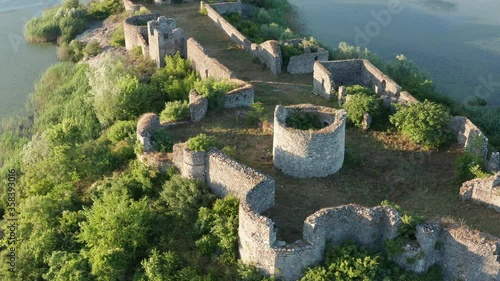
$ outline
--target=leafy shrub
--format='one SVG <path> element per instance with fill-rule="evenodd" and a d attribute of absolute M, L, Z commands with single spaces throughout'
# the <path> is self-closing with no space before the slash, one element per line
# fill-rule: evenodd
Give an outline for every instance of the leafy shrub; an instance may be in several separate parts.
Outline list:
<path fill-rule="evenodd" d="M 112 126 L 107 129 L 106 134 L 107 138 L 111 141 L 112 144 L 115 144 L 123 140 L 130 138 L 134 138 L 134 137 L 136 130 L 136 122 L 131 120 L 129 121 L 118 121 L 112 125 Z"/>
<path fill-rule="evenodd" d="M 215 137 L 213 136 L 209 136 L 203 133 L 188 139 L 186 143 L 186 147 L 190 150 L 197 151 L 206 151 L 211 147 L 216 147 L 217 145 L 217 141 Z"/>
<path fill-rule="evenodd" d="M 314 130 L 323 128 L 324 127 L 319 118 L 318 115 L 312 112 L 308 112 L 299 110 L 297 110 L 290 113 L 286 120 L 286 125 L 289 127 L 301 130 L 305 130 L 314 129 Z"/>
<path fill-rule="evenodd" d="M 345 42 L 340 42 L 337 48 L 329 51 L 329 59 L 332 60 L 356 59 L 366 59 L 376 66 L 380 69 L 384 69 L 381 67 L 383 66 L 382 62 L 375 54 L 371 52 L 366 48 L 362 51 L 360 47 L 350 45 Z M 328 49 L 330 48 L 325 48 Z"/>
<path fill-rule="evenodd" d="M 280 47 L 282 56 L 282 60 L 283 64 L 282 65 L 283 70 L 287 70 L 286 69 L 289 63 L 291 57 L 301 55 L 305 52 L 302 48 L 297 48 L 295 47 L 291 44 L 280 44 Z"/>
<path fill-rule="evenodd" d="M 400 107 L 397 113 L 390 117 L 390 122 L 395 125 L 396 129 L 416 143 L 421 144 L 425 146 L 437 148 L 448 141 L 450 137 L 449 127 L 450 115 L 444 106 L 436 103 L 426 100 L 422 103 L 413 104 L 407 107 Z"/>
<path fill-rule="evenodd" d="M 167 204 L 168 210 L 174 212 L 179 216 L 190 221 L 195 220 L 199 207 L 207 207 L 214 199 L 208 190 L 208 189 L 202 182 L 185 179 L 182 176 L 177 174 L 171 177 L 171 179 L 165 182 L 163 186 L 163 190 L 160 194 L 161 200 Z"/>
<path fill-rule="evenodd" d="M 216 201 L 211 209 L 204 207 L 200 208 L 198 215 L 197 224 L 199 230 L 202 235 L 200 239 L 196 241 L 196 245 L 204 255 L 212 256 L 216 253 L 217 249 L 221 252 L 219 259 L 223 264 L 230 264 L 235 262 L 237 257 L 238 241 L 238 212 L 239 200 L 233 196 L 230 195 Z"/>
<path fill-rule="evenodd" d="M 104 19 L 113 14 L 121 13 L 124 9 L 123 5 L 121 0 L 98 0 L 96 1 L 91 1 L 88 8 L 88 12 L 90 17 L 97 19 Z"/>
<path fill-rule="evenodd" d="M 173 147 L 174 143 L 170 135 L 166 130 L 163 130 L 159 129 L 161 130 L 156 130 L 152 132 L 151 137 L 151 139 L 153 143 L 154 148 L 156 151 L 165 152 L 171 152 Z"/>
<path fill-rule="evenodd" d="M 77 62 L 81 60 L 84 56 L 83 50 L 84 48 L 84 43 L 81 42 L 77 40 L 72 40 L 69 44 L 65 42 L 62 43 L 57 49 L 57 54 L 59 59 L 63 61 L 68 61 Z"/>
<path fill-rule="evenodd" d="M 93 40 L 88 43 L 83 50 L 83 54 L 87 57 L 90 57 L 98 55 L 100 52 L 101 54 L 102 49 L 98 41 Z"/>
<path fill-rule="evenodd" d="M 62 8 L 65 9 L 69 9 L 73 8 L 75 9 L 79 7 L 79 0 L 63 0 L 62 3 Z"/>
<path fill-rule="evenodd" d="M 479 173 L 483 170 L 485 166 L 485 162 L 482 155 L 475 153 L 469 152 L 465 152 L 457 158 L 455 162 L 455 167 L 457 180 L 458 184 L 470 180 L 482 175 Z"/>
<path fill-rule="evenodd" d="M 138 78 L 131 74 L 130 70 L 126 69 L 122 61 L 118 58 L 107 54 L 88 74 L 89 81 L 95 112 L 101 124 L 106 127 L 118 120 L 128 120 L 137 117 L 143 113 L 152 111 L 158 113 L 161 109 L 160 107 L 164 102 L 161 92 L 157 91 L 147 84 L 140 83 Z"/>
<path fill-rule="evenodd" d="M 366 87 L 359 85 L 354 85 L 346 87 L 347 94 L 350 95 L 360 94 L 371 95 L 375 95 L 374 91 Z"/>
<path fill-rule="evenodd" d="M 114 47 L 124 47 L 125 45 L 125 38 L 124 29 L 123 25 L 119 25 L 121 26 L 115 30 L 112 34 L 110 40 L 110 45 Z"/>
<path fill-rule="evenodd" d="M 84 10 L 71 8 L 72 9 L 65 9 L 61 7 L 54 7 L 43 12 L 41 16 L 30 19 L 25 26 L 24 34 L 27 41 L 31 42 L 42 43 L 54 42 L 59 41 L 60 43 L 64 42 L 68 42 L 76 36 L 84 31 L 86 27 L 86 13 Z"/>
<path fill-rule="evenodd" d="M 210 78 L 205 79 L 194 83 L 194 87 L 201 96 L 208 98 L 208 108 L 212 110 L 222 109 L 224 105 L 224 100 L 226 93 L 236 88 L 238 86 L 234 83 L 226 80 L 222 80 L 218 81 L 210 77 Z"/>
<path fill-rule="evenodd" d="M 345 242 L 342 246 L 335 248 L 329 247 L 326 252 L 324 265 L 308 269 L 305 275 L 300 281 L 337 280 L 401 280 L 424 281 L 434 281 L 443 280 L 443 276 L 439 267 L 434 267 L 424 274 L 419 274 L 411 272 L 406 272 L 394 264 L 389 261 L 386 257 L 379 253 L 375 254 L 371 254 L 367 250 L 360 248 L 352 242 Z"/>
<path fill-rule="evenodd" d="M 347 111 L 347 116 L 349 121 L 353 123 L 356 127 L 361 128 L 363 119 L 364 113 L 368 113 L 373 117 L 381 115 L 381 100 L 372 95 L 367 95 L 363 93 L 351 95 L 350 99 L 345 102 L 343 106 Z"/>
<path fill-rule="evenodd" d="M 197 78 L 196 74 L 193 70 L 189 62 L 181 57 L 178 52 L 175 56 L 165 56 L 166 63 L 165 67 L 155 72 L 151 80 L 153 87 L 162 93 L 165 97 L 165 101 L 183 100 L 187 100 L 189 92 L 192 89 Z"/>
<path fill-rule="evenodd" d="M 265 116 L 265 108 L 263 103 L 261 102 L 256 102 L 252 105 L 252 109 L 247 113 L 247 124 L 248 124 L 252 126 L 256 126 L 260 123 L 268 120 Z"/>
<path fill-rule="evenodd" d="M 189 110 L 189 103 L 186 101 L 174 101 L 172 102 L 167 102 L 165 105 L 165 109 L 161 112 L 160 116 L 160 120 L 164 122 L 178 121 L 185 120 L 189 118 L 190 111 Z"/>

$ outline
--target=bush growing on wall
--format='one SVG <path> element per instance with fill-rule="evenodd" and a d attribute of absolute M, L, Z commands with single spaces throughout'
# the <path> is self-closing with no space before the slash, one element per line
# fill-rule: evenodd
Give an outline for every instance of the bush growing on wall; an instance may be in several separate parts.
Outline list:
<path fill-rule="evenodd" d="M 213 136 L 209 136 L 203 133 L 191 138 L 186 142 L 186 146 L 189 150 L 198 151 L 206 151 L 211 147 L 216 147 L 217 145 L 217 141 L 215 137 Z"/>
<path fill-rule="evenodd" d="M 450 116 L 447 109 L 442 105 L 426 100 L 422 103 L 413 104 L 407 107 L 400 107 L 397 113 L 390 117 L 390 121 L 396 128 L 400 132 L 416 143 L 426 146 L 436 148 L 447 142 L 450 138 L 450 132 L 448 127 L 450 120 Z"/>
<path fill-rule="evenodd" d="M 316 113 L 297 110 L 290 113 L 286 120 L 286 125 L 292 128 L 301 130 L 305 130 L 314 129 L 312 130 L 320 129 L 324 127 Z"/>
<path fill-rule="evenodd" d="M 171 102 L 167 102 L 165 105 L 165 109 L 161 112 L 160 116 L 160 120 L 163 122 L 181 121 L 189 118 L 189 103 L 186 101 L 175 101 Z"/>
<path fill-rule="evenodd" d="M 208 79 L 201 80 L 194 83 L 194 87 L 199 94 L 208 99 L 208 105 L 209 109 L 214 110 L 222 109 L 224 106 L 224 98 L 226 93 L 236 88 L 238 86 L 234 83 L 226 80 L 222 80 L 218 81 L 212 78 L 206 78 Z"/>

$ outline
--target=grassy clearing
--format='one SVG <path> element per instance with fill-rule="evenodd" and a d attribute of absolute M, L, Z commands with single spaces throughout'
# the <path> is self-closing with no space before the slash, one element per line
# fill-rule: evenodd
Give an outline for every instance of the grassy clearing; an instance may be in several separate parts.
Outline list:
<path fill-rule="evenodd" d="M 456 144 L 433 151 L 414 144 L 395 133 L 372 131 L 365 133 L 353 127 L 348 127 L 346 133 L 346 157 L 344 166 L 338 174 L 322 179 L 297 180 L 284 175 L 272 166 L 272 130 L 265 130 L 247 125 L 244 117 L 248 109 L 233 109 L 209 114 L 202 122 L 172 129 L 172 135 L 175 141 L 185 141 L 190 137 L 203 133 L 216 136 L 221 145 L 234 148 L 234 158 L 273 177 L 276 181 L 276 205 L 268 214 L 277 222 L 279 238 L 291 242 L 301 238 L 303 222 L 306 217 L 321 208 L 353 203 L 369 206 L 379 205 L 381 201 L 386 199 L 399 205 L 404 209 L 429 218 L 441 217 L 485 231 L 496 236 L 500 236 L 500 225 L 490 223 L 500 220 L 499 214 L 483 206 L 461 201 L 458 195 L 460 183 L 453 181 L 455 176 L 454 162 L 461 152 Z M 191 3 L 160 7 L 148 5 L 149 9 L 153 12 L 176 16 L 178 27 L 182 27 L 188 36 L 195 37 L 206 49 L 209 55 L 216 58 L 234 72 L 238 78 L 248 81 L 255 87 L 256 100 L 264 104 L 268 120 L 273 120 L 274 107 L 278 104 L 289 104 L 308 103 L 336 107 L 336 103 L 311 95 L 312 75 L 285 75 L 275 76 L 268 70 L 253 61 L 250 55 L 234 46 L 230 39 L 214 25 L 208 17 L 198 14 L 198 3 Z"/>

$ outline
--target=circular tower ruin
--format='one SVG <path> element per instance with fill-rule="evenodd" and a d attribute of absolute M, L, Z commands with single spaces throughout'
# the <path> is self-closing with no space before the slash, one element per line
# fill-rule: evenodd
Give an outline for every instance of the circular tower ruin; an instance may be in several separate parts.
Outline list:
<path fill-rule="evenodd" d="M 275 110 L 274 121 L 273 154 L 273 158 L 274 166 L 278 168 L 286 174 L 296 178 L 301 178 L 324 177 L 335 173 L 339 171 L 343 164 L 345 147 L 345 126 L 347 113 L 344 109 L 338 110 L 332 108 L 312 105 L 310 104 L 300 104 L 302 105 L 282 106 L 278 105 Z M 316 130 L 311 129 L 307 130 L 296 129 L 287 126 L 287 119 L 296 112 L 308 112 L 314 114 L 319 120 L 323 127 Z"/>

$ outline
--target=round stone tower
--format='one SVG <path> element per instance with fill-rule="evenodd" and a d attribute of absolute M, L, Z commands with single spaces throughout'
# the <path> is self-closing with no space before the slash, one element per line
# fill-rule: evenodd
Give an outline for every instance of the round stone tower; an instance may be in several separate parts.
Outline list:
<path fill-rule="evenodd" d="M 282 106 L 278 105 L 275 110 L 274 121 L 273 154 L 273 158 L 274 166 L 278 168 L 288 175 L 297 178 L 301 178 L 324 177 L 335 173 L 339 171 L 343 164 L 345 147 L 345 126 L 347 113 L 344 109 L 338 110 L 332 108 L 312 105 L 310 104 L 300 104 L 302 105 Z M 302 130 L 289 127 L 286 125 L 288 117 L 293 113 L 298 111 L 310 112 L 316 115 L 324 127 L 317 130 Z"/>

